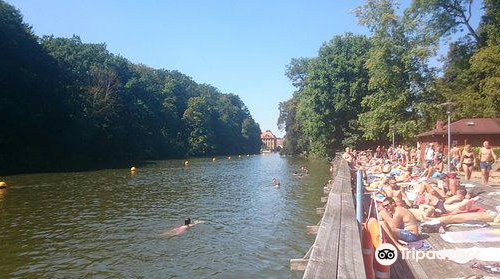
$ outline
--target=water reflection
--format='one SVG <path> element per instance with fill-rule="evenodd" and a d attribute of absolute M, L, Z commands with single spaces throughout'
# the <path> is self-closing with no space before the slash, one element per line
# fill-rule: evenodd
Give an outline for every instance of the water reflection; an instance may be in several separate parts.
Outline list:
<path fill-rule="evenodd" d="M 8 194 L 0 195 L 0 278 L 31 277 L 69 278 L 74 277 L 143 278 L 298 278 L 302 274 L 289 271 L 289 259 L 303 256 L 313 241 L 313 237 L 306 235 L 306 226 L 317 223 L 318 219 L 313 210 L 320 205 L 322 185 L 328 178 L 328 168 L 325 162 L 314 162 L 272 155 L 258 156 L 208 159 L 192 159 L 186 167 L 183 160 L 160 161 L 142 166 L 133 175 L 128 168 L 88 172 L 22 175 L 7 177 L 10 186 Z M 167 238 L 160 236 L 162 232 L 181 225 L 186 217 L 207 221 L 178 236 Z M 308 166 L 311 174 L 300 179 L 291 174 L 303 164 Z M 270 184 L 273 176 L 280 181 L 281 186 L 278 190 Z"/>

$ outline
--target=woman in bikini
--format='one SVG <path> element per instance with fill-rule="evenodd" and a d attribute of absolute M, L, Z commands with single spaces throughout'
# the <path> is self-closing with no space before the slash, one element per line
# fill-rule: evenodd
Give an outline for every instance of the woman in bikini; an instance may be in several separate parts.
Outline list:
<path fill-rule="evenodd" d="M 472 152 L 471 147 L 469 144 L 465 145 L 465 146 L 460 159 L 460 164 L 462 167 L 465 174 L 465 177 L 467 181 L 469 181 L 471 176 L 473 166 L 475 165 L 475 154 Z"/>

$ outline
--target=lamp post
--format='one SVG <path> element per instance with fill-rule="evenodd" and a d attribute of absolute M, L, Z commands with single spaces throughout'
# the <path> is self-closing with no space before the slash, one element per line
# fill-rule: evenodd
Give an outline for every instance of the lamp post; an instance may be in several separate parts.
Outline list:
<path fill-rule="evenodd" d="M 454 103 L 448 101 L 439 105 L 444 106 L 446 106 L 447 122 L 447 129 L 448 149 L 448 153 L 447 157 L 448 163 L 448 172 L 452 171 L 451 170 L 451 107 L 453 104 Z"/>
<path fill-rule="evenodd" d="M 395 125 L 390 125 L 389 128 L 392 133 L 392 147 L 394 150 L 395 146 Z"/>

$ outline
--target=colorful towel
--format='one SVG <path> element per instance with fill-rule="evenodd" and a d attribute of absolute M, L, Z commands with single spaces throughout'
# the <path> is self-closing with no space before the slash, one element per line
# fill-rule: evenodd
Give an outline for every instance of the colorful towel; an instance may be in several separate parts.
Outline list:
<path fill-rule="evenodd" d="M 411 250 L 413 249 L 416 250 L 427 250 L 431 248 L 432 248 L 430 244 L 423 240 L 419 240 L 414 242 L 410 242 L 406 245 L 406 249 L 407 248 Z"/>
<path fill-rule="evenodd" d="M 445 216 L 454 215 L 465 213 L 478 212 L 482 212 L 486 211 L 485 209 L 479 206 L 473 206 L 468 210 L 456 210 L 452 212 L 444 214 L 441 214 L 441 216 Z"/>
<path fill-rule="evenodd" d="M 486 222 L 482 221 L 470 220 L 472 221 L 467 221 L 463 223 L 454 224 L 450 224 L 446 225 L 446 228 L 455 227 L 472 227 L 481 228 L 491 226 Z"/>
<path fill-rule="evenodd" d="M 469 243 L 492 242 L 500 242 L 500 229 L 496 228 L 482 228 L 480 229 L 468 231 L 448 232 L 440 234 L 443 240 L 447 241 L 449 243 Z"/>

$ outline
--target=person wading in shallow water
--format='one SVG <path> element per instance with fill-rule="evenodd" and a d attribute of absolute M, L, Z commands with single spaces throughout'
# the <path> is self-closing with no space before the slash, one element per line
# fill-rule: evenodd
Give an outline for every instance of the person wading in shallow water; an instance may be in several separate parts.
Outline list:
<path fill-rule="evenodd" d="M 488 184 L 490 171 L 492 168 L 492 164 L 496 162 L 497 159 L 495 154 L 492 149 L 488 141 L 484 141 L 483 146 L 480 150 L 480 165 L 482 176 L 482 182 L 485 186 L 486 185 Z"/>
<path fill-rule="evenodd" d="M 183 233 L 189 229 L 195 226 L 195 225 L 205 223 L 205 221 L 194 220 L 192 223 L 190 218 L 189 218 L 184 221 L 184 225 L 177 227 L 161 234 L 161 236 L 171 237 L 182 234 Z"/>

